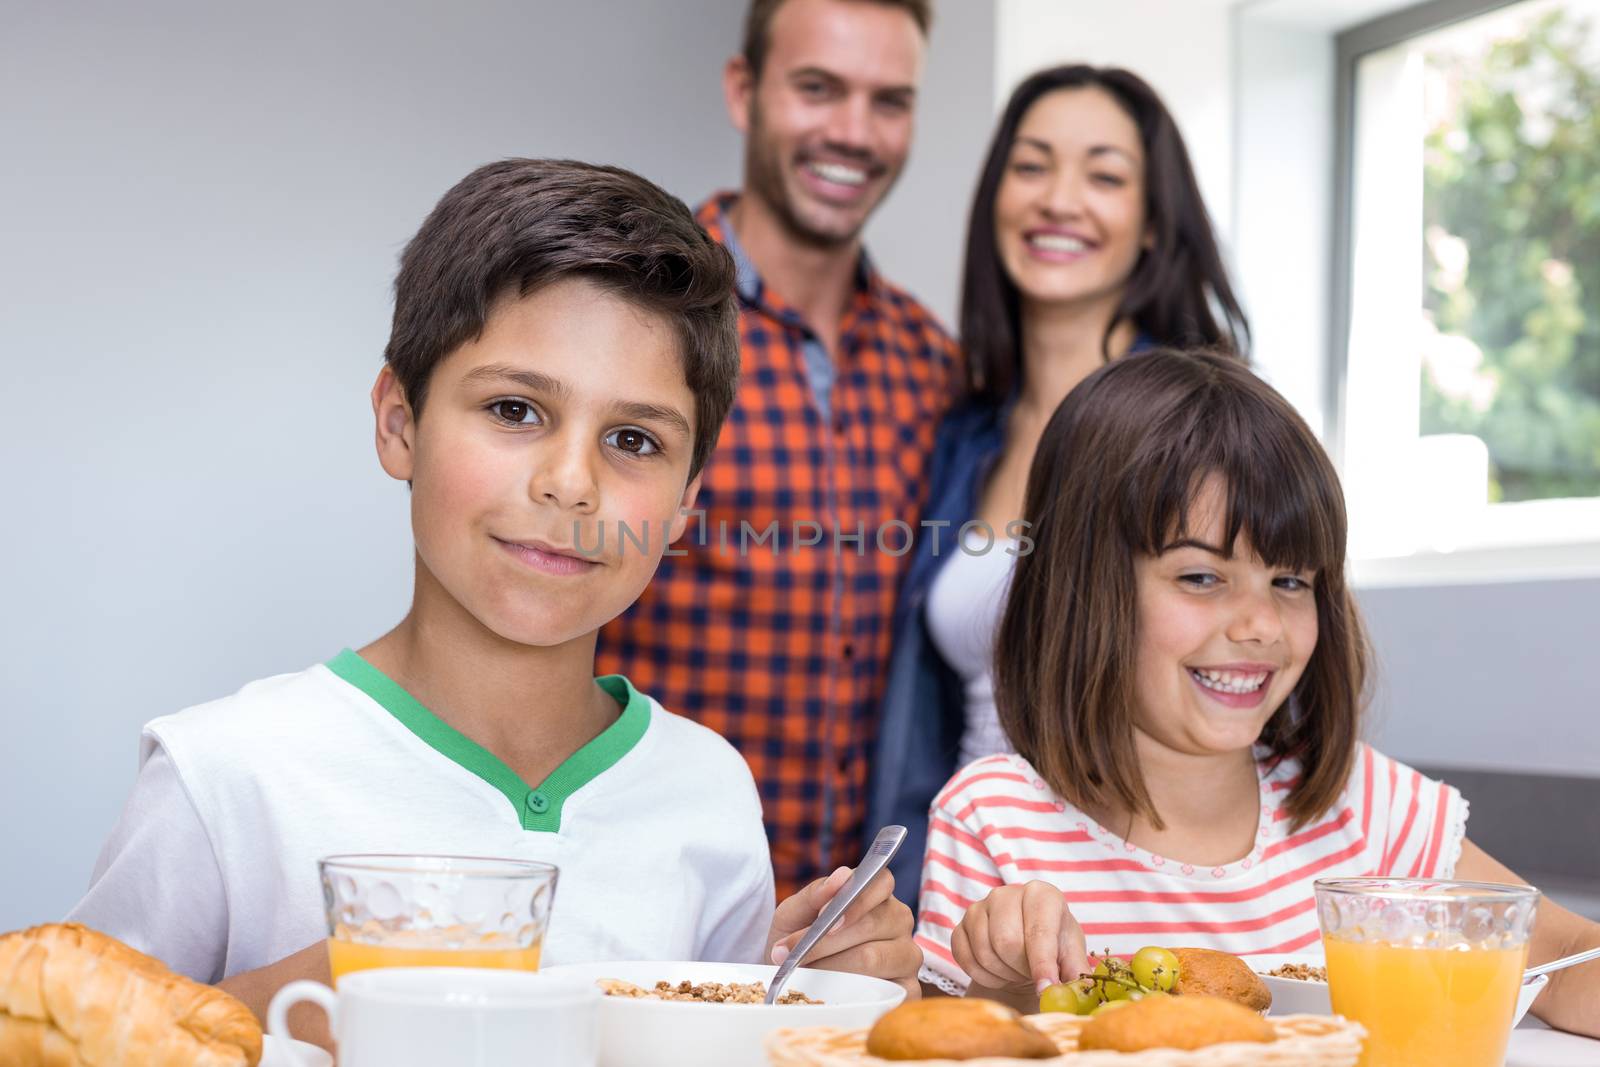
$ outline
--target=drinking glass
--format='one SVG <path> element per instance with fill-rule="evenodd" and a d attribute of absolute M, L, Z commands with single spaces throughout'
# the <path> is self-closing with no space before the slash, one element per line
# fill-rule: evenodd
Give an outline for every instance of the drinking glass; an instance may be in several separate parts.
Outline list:
<path fill-rule="evenodd" d="M 342 975 L 375 968 L 431 966 L 537 970 L 559 870 L 551 864 L 507 859 L 430 855 L 348 855 L 329 856 L 319 861 L 329 935 L 330 966 L 335 984 Z"/>
<path fill-rule="evenodd" d="M 1330 995 L 1334 1012 L 1361 1024 L 1368 1033 L 1359 1067 L 1417 1067 L 1428 1064 L 1448 1064 L 1452 1067 L 1499 1067 L 1504 1061 L 1540 892 L 1529 886 L 1453 881 L 1360 878 L 1317 880 L 1314 889 L 1325 950 Z"/>

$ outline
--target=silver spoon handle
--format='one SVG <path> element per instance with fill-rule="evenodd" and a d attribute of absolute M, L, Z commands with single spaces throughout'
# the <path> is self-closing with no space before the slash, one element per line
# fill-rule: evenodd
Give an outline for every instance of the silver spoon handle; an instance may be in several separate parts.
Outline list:
<path fill-rule="evenodd" d="M 1526 982 L 1539 975 L 1555 971 L 1600 958 L 1600 948 L 1595 948 L 1532 967 L 1525 970 L 1523 981 Z"/>
<path fill-rule="evenodd" d="M 765 1003 L 774 1003 L 793 971 L 811 950 L 837 923 L 847 908 L 893 857 L 907 836 L 906 827 L 892 824 L 881 829 L 847 882 L 823 908 L 800 941 L 779 967 L 769 987 Z"/>

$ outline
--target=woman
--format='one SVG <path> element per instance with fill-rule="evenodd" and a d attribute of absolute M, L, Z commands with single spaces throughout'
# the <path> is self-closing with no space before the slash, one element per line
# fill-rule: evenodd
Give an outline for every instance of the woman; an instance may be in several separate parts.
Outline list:
<path fill-rule="evenodd" d="M 966 251 L 960 325 L 967 358 L 969 399 L 946 416 L 935 446 L 924 525 L 896 610 L 895 637 L 869 804 L 869 826 L 903 823 L 912 833 L 893 864 L 897 895 L 916 906 L 929 805 L 955 769 L 1009 747 L 996 717 L 990 673 L 993 643 L 1013 558 L 1032 547 L 1019 521 L 1027 475 L 1043 426 L 1070 390 L 1101 364 L 1151 345 L 1204 346 L 1244 357 L 1248 324 L 1230 285 L 1184 143 L 1167 108 L 1145 81 L 1124 70 L 1073 64 L 1038 72 L 1016 88 L 995 131 L 973 200 Z"/>

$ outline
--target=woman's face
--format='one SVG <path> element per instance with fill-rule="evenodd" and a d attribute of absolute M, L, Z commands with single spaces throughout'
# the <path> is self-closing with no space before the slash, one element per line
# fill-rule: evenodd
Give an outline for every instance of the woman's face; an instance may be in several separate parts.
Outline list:
<path fill-rule="evenodd" d="M 1111 94 L 1094 86 L 1056 90 L 1038 98 L 1024 114 L 1009 152 L 994 206 L 997 250 L 1008 275 L 1027 303 L 1051 305 L 1118 301 L 1148 240 L 1145 212 L 1145 164 L 1139 127 Z"/>

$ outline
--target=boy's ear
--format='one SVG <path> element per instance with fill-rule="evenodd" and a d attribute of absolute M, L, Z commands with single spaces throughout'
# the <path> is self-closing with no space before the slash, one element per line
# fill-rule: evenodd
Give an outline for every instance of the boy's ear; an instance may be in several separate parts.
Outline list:
<path fill-rule="evenodd" d="M 383 469 L 393 478 L 410 482 L 413 476 L 415 420 L 411 408 L 404 395 L 403 389 L 389 366 L 385 365 L 381 370 L 371 392 L 371 400 L 375 418 L 375 435 L 377 452 Z"/>
<path fill-rule="evenodd" d="M 689 519 L 689 513 L 693 510 L 704 475 L 703 471 L 689 482 L 682 497 L 678 511 L 670 526 L 666 543 L 669 545 L 676 542 L 684 533 Z"/>
<path fill-rule="evenodd" d="M 723 90 L 730 119 L 735 128 L 742 134 L 748 134 L 751 103 L 755 89 L 753 73 L 743 55 L 735 55 L 726 62 L 723 73 Z"/>

